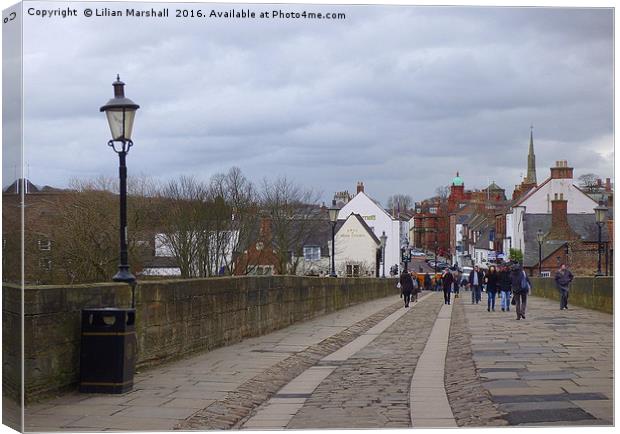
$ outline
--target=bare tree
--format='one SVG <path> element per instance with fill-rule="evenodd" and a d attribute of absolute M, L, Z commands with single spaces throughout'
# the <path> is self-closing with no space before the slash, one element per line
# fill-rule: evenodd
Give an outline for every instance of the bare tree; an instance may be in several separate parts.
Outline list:
<path fill-rule="evenodd" d="M 248 246 L 254 239 L 256 235 L 255 229 L 258 219 L 258 198 L 253 184 L 244 176 L 239 168 L 233 167 L 225 174 L 217 174 L 212 177 L 210 187 L 211 194 L 214 199 L 216 210 L 212 237 L 216 255 L 213 259 L 218 263 L 218 269 L 224 267 L 227 274 L 234 274 L 235 256 L 244 246 Z"/>
<path fill-rule="evenodd" d="M 319 194 L 310 189 L 304 189 L 293 183 L 285 177 L 281 177 L 273 181 L 263 180 L 261 196 L 261 208 L 268 213 L 271 223 L 271 228 L 273 247 L 278 259 L 278 274 L 295 274 L 302 254 L 303 246 L 317 226 L 324 223 L 318 206 Z"/>
<path fill-rule="evenodd" d="M 116 184 L 109 179 L 101 177 L 93 180 L 71 181 L 72 190 L 61 195 L 47 205 L 53 210 L 52 223 L 45 234 L 29 233 L 29 246 L 36 249 L 36 237 L 47 236 L 52 244 L 49 257 L 54 271 L 50 283 L 108 281 L 116 271 L 119 260 L 119 238 L 118 197 L 116 193 Z M 128 199 L 127 215 L 128 231 L 128 245 L 129 261 L 133 269 L 141 269 L 145 249 L 140 242 L 148 220 L 147 216 L 151 209 L 149 201 L 141 196 L 133 196 L 129 194 Z"/>
<path fill-rule="evenodd" d="M 396 194 L 389 197 L 386 205 L 388 209 L 400 209 L 401 211 L 405 211 L 413 207 L 414 202 L 410 195 L 403 194 Z"/>
<path fill-rule="evenodd" d="M 592 193 L 597 191 L 599 179 L 598 175 L 592 173 L 588 173 L 582 175 L 578 177 L 579 185 L 581 188 L 587 192 Z"/>
<path fill-rule="evenodd" d="M 162 244 L 177 261 L 182 277 L 186 278 L 193 277 L 203 277 L 207 275 L 204 269 L 204 252 L 200 251 L 204 238 L 203 233 L 206 229 L 208 189 L 204 184 L 193 177 L 183 176 L 177 179 L 169 181 L 160 191 L 160 197 L 166 205 L 162 207 L 162 235 L 158 241 Z"/>

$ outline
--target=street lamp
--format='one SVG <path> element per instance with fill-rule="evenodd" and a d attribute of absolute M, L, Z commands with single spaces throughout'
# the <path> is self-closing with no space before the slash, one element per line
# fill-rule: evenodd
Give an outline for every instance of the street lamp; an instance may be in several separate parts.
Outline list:
<path fill-rule="evenodd" d="M 387 237 L 384 230 L 380 238 L 382 253 L 382 278 L 385 278 L 385 249 L 387 238 Z"/>
<path fill-rule="evenodd" d="M 605 222 L 608 208 L 600 204 L 594 208 L 595 213 L 596 223 L 598 227 L 598 264 L 597 271 L 595 275 L 596 277 L 603 276 L 601 269 L 601 262 L 602 240 L 602 227 Z"/>
<path fill-rule="evenodd" d="M 404 271 L 408 273 L 408 263 L 410 262 L 411 254 L 409 246 L 409 242 L 408 240 L 402 245 L 401 250 L 401 258 L 404 264 Z"/>
<path fill-rule="evenodd" d="M 434 268 L 435 276 L 437 273 L 437 261 L 438 241 L 439 240 L 435 239 L 434 244 L 434 253 L 435 259 L 434 264 Z"/>
<path fill-rule="evenodd" d="M 541 229 L 538 229 L 536 236 L 538 242 L 539 248 L 538 252 L 539 254 L 539 276 L 541 276 L 542 272 L 542 244 L 544 237 L 544 235 Z"/>
<path fill-rule="evenodd" d="M 118 282 L 134 283 L 136 279 L 134 275 L 129 271 L 127 247 L 127 197 L 126 188 L 127 170 L 125 162 L 127 153 L 133 144 L 131 137 L 135 113 L 140 106 L 124 96 L 124 87 L 125 83 L 121 81 L 118 74 L 117 79 L 113 84 L 114 90 L 114 97 L 99 109 L 106 114 L 112 137 L 108 144 L 119 156 L 120 202 L 120 263 L 118 267 L 118 271 L 112 279 Z"/>
<path fill-rule="evenodd" d="M 335 270 L 335 228 L 338 216 L 339 210 L 336 206 L 335 201 L 334 201 L 331 208 L 329 208 L 329 218 L 332 228 L 332 243 L 331 272 L 330 277 L 337 277 Z"/>

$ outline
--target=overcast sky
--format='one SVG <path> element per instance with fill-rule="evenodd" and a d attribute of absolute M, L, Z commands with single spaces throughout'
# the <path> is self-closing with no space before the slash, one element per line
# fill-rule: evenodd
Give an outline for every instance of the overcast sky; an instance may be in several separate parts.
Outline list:
<path fill-rule="evenodd" d="M 129 176 L 141 174 L 164 180 L 188 173 L 206 181 L 213 174 L 237 166 L 253 181 L 284 175 L 306 187 L 320 191 L 326 203 L 337 190 L 355 191 L 356 181 L 364 181 L 367 193 L 385 204 L 389 195 L 402 192 L 420 200 L 433 195 L 439 185 L 448 185 L 458 170 L 467 188 L 483 188 L 493 179 L 510 194 L 526 172 L 530 127 L 533 123 L 539 183 L 549 175 L 549 167 L 558 159 L 568 160 L 577 175 L 592 172 L 604 178 L 613 176 L 613 17 L 611 9 L 361 6 L 245 5 L 257 13 L 279 9 L 287 11 L 345 12 L 346 20 L 275 20 L 177 19 L 173 12 L 180 4 L 169 4 L 171 18 L 83 17 L 84 7 L 103 9 L 150 8 L 150 3 L 71 3 L 81 16 L 68 19 L 24 17 L 24 120 L 27 174 L 36 185 L 66 186 L 71 178 L 117 177 L 118 158 L 106 145 L 110 131 L 99 109 L 112 95 L 112 84 L 118 72 L 126 85 L 126 95 L 140 105 L 134 128 L 134 145 L 128 157 Z M 226 11 L 233 5 L 187 4 L 187 8 Z M 26 7 L 63 8 L 66 4 L 28 2 Z M 3 183 L 9 178 L 5 165 Z"/>

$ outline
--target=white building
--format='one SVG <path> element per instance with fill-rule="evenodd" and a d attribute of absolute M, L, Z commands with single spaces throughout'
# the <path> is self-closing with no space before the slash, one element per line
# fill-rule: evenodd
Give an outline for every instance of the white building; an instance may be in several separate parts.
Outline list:
<path fill-rule="evenodd" d="M 338 231 L 335 236 L 335 268 L 336 272 L 339 277 L 375 277 L 379 268 L 380 252 L 380 240 L 376 236 L 360 214 L 350 214 L 346 219 Z"/>
<path fill-rule="evenodd" d="M 510 248 L 517 249 L 523 252 L 525 244 L 524 237 L 524 222 L 525 214 L 551 214 L 551 200 L 561 198 L 567 201 L 567 214 L 594 214 L 594 209 L 598 204 L 573 183 L 573 168 L 568 166 L 567 161 L 562 161 L 556 161 L 556 166 L 551 168 L 550 177 L 519 199 L 513 206 L 510 213 L 506 215 L 506 236 L 504 240 L 504 251 L 508 252 Z"/>
<path fill-rule="evenodd" d="M 338 216 L 339 219 L 346 219 L 351 214 L 359 214 L 369 227 L 378 239 L 384 232 L 387 237 L 385 254 L 386 270 L 392 266 L 400 264 L 400 243 L 401 235 L 409 233 L 408 228 L 403 227 L 401 232 L 401 222 L 397 219 L 395 219 L 389 214 L 376 202 L 365 193 L 363 183 L 358 183 L 357 190 L 357 194 L 345 205 L 341 209 Z M 338 246 L 335 253 L 338 254 Z"/>

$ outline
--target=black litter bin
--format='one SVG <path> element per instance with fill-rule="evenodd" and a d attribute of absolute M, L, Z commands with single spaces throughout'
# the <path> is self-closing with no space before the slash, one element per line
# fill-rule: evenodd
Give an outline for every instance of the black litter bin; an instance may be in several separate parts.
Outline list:
<path fill-rule="evenodd" d="M 99 308 L 100 309 L 82 309 L 82 327 L 80 361 L 80 392 L 91 393 L 106 393 L 115 394 L 127 392 L 132 389 L 136 354 L 135 309 Z"/>

